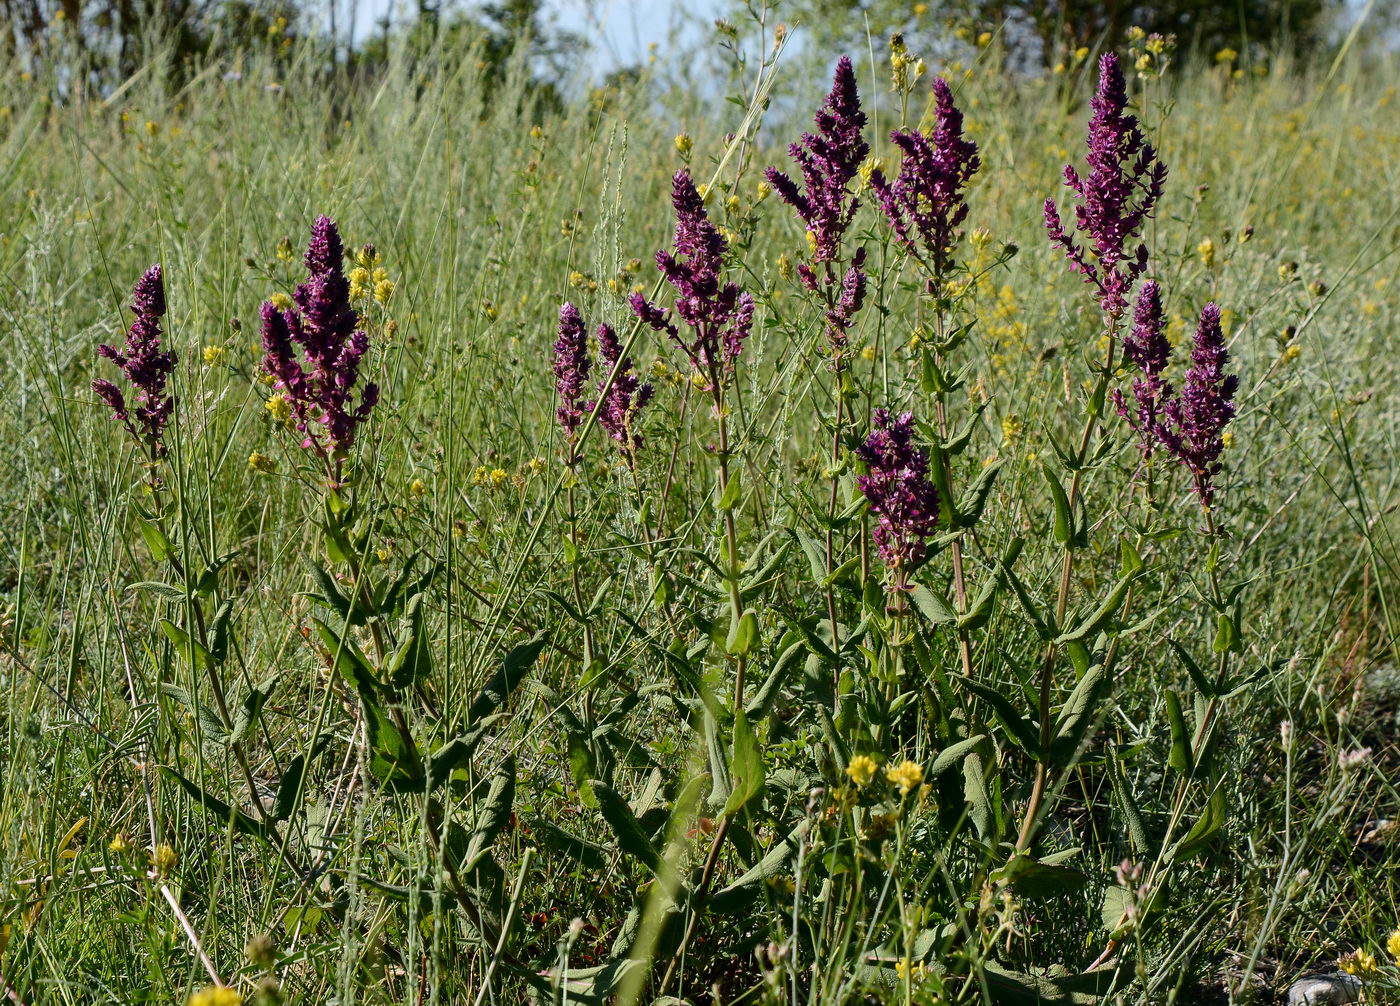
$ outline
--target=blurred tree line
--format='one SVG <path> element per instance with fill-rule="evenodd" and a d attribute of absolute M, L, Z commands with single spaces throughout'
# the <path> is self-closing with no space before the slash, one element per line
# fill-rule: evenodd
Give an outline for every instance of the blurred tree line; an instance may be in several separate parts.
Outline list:
<path fill-rule="evenodd" d="M 1176 36 L 1180 47 L 1210 54 L 1228 48 L 1240 52 L 1285 49 L 1304 58 L 1331 44 L 1338 15 L 1346 9 L 1346 0 L 1099 0 L 790 0 L 782 6 L 784 16 L 803 25 L 821 51 L 864 49 L 867 32 L 878 38 L 899 30 L 926 52 L 937 51 L 939 39 L 956 30 L 974 37 L 987 30 L 999 31 L 999 40 L 1011 63 L 1024 69 L 1050 67 L 1080 49 L 1124 48 L 1129 28 L 1139 27 L 1150 33 Z M 738 0 L 742 8 L 751 0 Z"/>
<path fill-rule="evenodd" d="M 416 9 L 397 23 L 383 17 L 368 36 L 356 37 L 357 7 L 371 0 L 0 0 L 7 30 L 0 34 L 0 55 L 31 65 L 43 61 L 60 69 L 62 77 L 100 89 L 125 79 L 158 57 L 176 83 L 213 62 L 238 55 L 261 55 L 276 65 L 321 47 L 326 71 L 371 76 L 395 57 L 421 63 L 473 54 L 489 79 L 502 75 L 521 41 L 526 38 L 535 99 L 560 101 L 559 84 L 576 67 L 586 45 L 582 39 L 553 25 L 553 0 L 417 0 Z M 802 28 L 808 52 L 864 51 L 868 32 L 878 38 L 901 30 L 924 52 L 935 56 L 953 31 L 975 36 L 996 29 L 1010 64 L 1027 70 L 1051 65 L 1078 49 L 1120 46 L 1129 27 L 1176 35 L 1181 46 L 1210 52 L 1229 47 L 1247 55 L 1253 47 L 1283 45 L 1303 57 L 1331 43 L 1334 16 L 1346 8 L 1346 0 L 933 0 L 769 0 L 778 18 Z M 728 0 L 737 16 L 760 0 Z M 692 15 L 724 12 L 724 2 L 707 11 L 691 9 Z"/>

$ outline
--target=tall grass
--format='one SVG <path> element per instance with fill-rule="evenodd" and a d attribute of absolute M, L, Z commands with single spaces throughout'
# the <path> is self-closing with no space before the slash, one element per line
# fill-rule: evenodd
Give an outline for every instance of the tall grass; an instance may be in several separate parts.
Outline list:
<path fill-rule="evenodd" d="M 750 743 L 722 716 L 692 730 L 732 676 L 712 451 L 714 419 L 674 350 L 647 330 L 631 352 L 657 386 L 635 475 L 595 436 L 577 473 L 566 472 L 549 353 L 560 301 L 629 332 L 628 290 L 654 282 L 651 253 L 670 244 L 669 177 L 683 163 L 672 136 L 688 130 L 694 176 L 717 181 L 709 212 L 734 232 L 743 282 L 762 302 L 732 399 L 742 481 L 740 550 L 771 595 L 748 695 L 780 661 L 784 610 L 827 611 L 807 560 L 784 532 L 829 485 L 831 387 L 815 316 L 783 273 L 806 246 L 792 216 L 758 185 L 824 93 L 824 80 L 780 80 L 792 117 L 695 98 L 655 100 L 665 80 L 588 96 L 560 115 L 533 108 L 522 61 L 507 81 L 480 80 L 468 53 L 354 84 L 324 78 L 308 60 L 279 78 L 251 59 L 234 80 L 212 66 L 172 92 L 155 64 L 104 100 L 10 65 L 0 127 L 0 309 L 4 313 L 0 551 L 0 976 L 22 1003 L 174 1002 L 217 978 L 248 995 L 272 972 L 289 1002 L 448 1002 L 662 995 L 843 1003 L 869 993 L 906 1000 L 1087 1001 L 1246 1001 L 1357 946 L 1378 951 L 1400 914 L 1393 863 L 1400 690 L 1396 315 L 1400 307 L 1400 132 L 1393 65 L 1277 66 L 1262 76 L 1191 64 L 1133 94 L 1172 176 L 1149 239 L 1182 343 L 1206 299 L 1222 304 L 1242 390 L 1221 492 L 1231 579 L 1244 584 L 1249 614 L 1211 781 L 1229 815 L 1214 841 L 1172 879 L 1092 982 L 1051 986 L 1111 950 L 1113 869 L 1125 856 L 1158 861 L 1173 790 L 1169 689 L 1190 695 L 1187 671 L 1165 644 L 1207 632 L 1198 512 L 1179 483 L 1149 535 L 1153 589 L 1124 627 L 1117 670 L 1080 759 L 1060 777 L 1037 846 L 1044 856 L 1078 847 L 1074 889 L 1040 897 L 993 875 L 1007 850 L 971 837 L 961 775 L 932 794 L 956 839 L 939 848 L 912 816 L 798 845 L 734 914 L 694 924 L 670 971 L 664 949 L 698 916 L 668 903 L 699 869 L 722 816 L 682 783 L 718 759 L 742 777 Z M 313 630 L 311 559 L 332 568 L 296 446 L 270 423 L 257 373 L 257 305 L 299 283 L 306 230 L 319 212 L 337 218 L 351 248 L 372 241 L 395 289 L 371 314 L 377 341 L 368 367 L 385 393 L 358 446 L 357 506 L 373 516 L 360 559 L 383 578 L 416 552 L 439 567 L 421 614 L 433 666 L 401 709 L 424 752 L 451 738 L 510 650 L 544 632 L 549 642 L 439 802 L 383 787 L 366 762 L 364 711 Z M 985 165 L 971 185 L 966 258 L 982 257 L 960 402 L 983 405 L 965 470 L 1003 460 L 979 579 L 1013 536 L 1045 539 L 1052 513 L 1040 467 L 1090 377 L 1099 329 L 1093 305 L 1044 240 L 1039 205 L 1080 150 L 1091 82 L 1082 69 L 1038 81 L 1002 72 L 991 49 L 952 81 Z M 164 264 L 179 405 L 165 477 L 185 566 L 235 552 L 220 576 L 233 627 L 224 684 L 234 701 L 276 682 L 244 742 L 260 800 L 271 802 L 292 758 L 315 753 L 280 846 L 253 839 L 157 770 L 171 767 L 221 802 L 254 806 L 233 751 L 207 735 L 205 674 L 157 625 L 196 605 L 131 587 L 167 576 L 137 527 L 146 472 L 87 386 L 107 370 L 94 348 L 121 338 L 126 290 L 153 261 Z M 877 701 L 824 720 L 832 682 L 802 665 L 771 694 L 774 720 L 761 728 L 767 808 L 743 810 L 749 837 L 719 854 L 702 895 L 734 883 L 801 818 L 819 819 L 847 776 L 817 748 L 931 761 L 940 747 L 918 704 L 883 722 Z M 914 362 L 915 285 L 869 211 L 861 219 L 879 281 L 856 334 L 854 427 L 885 402 L 933 415 Z M 1088 495 L 1097 518 L 1074 590 L 1100 595 L 1117 575 L 1136 455 L 1126 439 Z M 1004 590 L 974 657 L 990 688 L 1030 689 L 1040 649 Z M 505 765 L 514 800 L 487 861 L 460 878 L 444 865 L 499 802 Z M 885 134 L 900 121 L 882 60 L 860 75 L 875 153 L 894 163 Z M 1034 764 L 997 738 L 996 815 L 1023 810 Z M 1053 590 L 1059 552 L 1032 545 L 1017 569 L 1033 590 Z M 616 821 L 632 816 L 675 873 L 642 869 Z M 1149 844 L 1137 850 L 1120 792 L 1137 793 Z M 957 642 L 928 634 L 929 660 L 956 675 Z M 850 871 L 880 870 L 884 886 L 842 888 L 840 850 Z M 568 483 L 580 499 L 571 539 L 560 509 Z M 964 735 L 998 731 L 980 705 Z M 684 695 L 671 669 L 678 660 L 699 677 Z M 471 885 L 486 922 L 454 900 Z M 1345 769 L 1338 755 L 1370 746 L 1370 759 Z M 756 59 L 744 70 L 741 105 L 754 95 Z M 278 460 L 271 475 L 248 466 L 254 451 Z M 583 622 L 600 660 L 585 669 Z"/>

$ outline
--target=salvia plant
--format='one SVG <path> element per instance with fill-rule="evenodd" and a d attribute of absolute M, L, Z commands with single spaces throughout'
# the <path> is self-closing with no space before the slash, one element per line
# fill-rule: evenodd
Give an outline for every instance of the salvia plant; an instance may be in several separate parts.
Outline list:
<path fill-rule="evenodd" d="M 418 974 L 418 957 L 482 950 L 481 990 L 513 986 L 539 1002 L 708 1002 L 729 961 L 751 1002 L 1094 1001 L 1126 986 L 1178 879 L 1227 825 L 1217 758 L 1231 696 L 1249 676 L 1240 658 L 1247 585 L 1230 580 L 1230 475 L 1223 453 L 1239 390 L 1219 306 L 1202 304 L 1186 361 L 1176 362 L 1167 332 L 1169 290 L 1149 233 L 1169 176 L 1135 111 L 1116 55 L 1099 62 L 1083 167 L 1063 169 L 1072 211 L 1044 201 L 1045 248 L 1083 280 L 1084 312 L 1042 322 L 1064 327 L 1067 407 L 1045 420 L 1035 482 L 1008 484 L 992 430 L 996 391 L 973 379 L 979 285 L 1019 253 L 977 227 L 984 151 L 971 138 L 951 79 L 935 75 L 925 118 L 872 136 L 851 60 L 841 59 L 813 123 L 759 179 L 753 135 L 771 86 L 773 59 L 761 62 L 742 125 L 718 149 L 707 181 L 696 157 L 671 178 L 672 239 L 655 254 L 655 286 L 566 303 L 532 323 L 553 338 L 552 434 L 559 445 L 551 488 L 519 515 L 476 511 L 477 522 L 523 520 L 542 547 L 475 594 L 472 654 L 446 644 L 464 614 L 456 529 L 443 549 L 401 555 L 382 547 L 416 518 L 384 492 L 376 452 L 396 407 L 394 330 L 377 309 L 393 290 L 367 277 L 379 254 L 367 245 L 351 271 L 337 224 L 324 215 L 312 222 L 301 282 L 261 304 L 260 416 L 285 458 L 303 533 L 278 545 L 303 556 L 306 578 L 282 599 L 295 616 L 286 651 L 330 684 L 308 730 L 289 738 L 270 718 L 287 671 L 251 672 L 240 645 L 246 540 L 207 556 L 192 536 L 180 370 L 161 327 L 171 322 L 159 265 L 138 280 L 126 345 L 99 350 L 126 378 L 91 385 L 134 442 L 147 473 L 133 509 L 155 573 L 134 585 L 158 608 L 157 631 L 129 648 L 158 658 L 160 701 L 185 710 L 193 743 L 168 747 L 162 773 L 219 827 L 276 859 L 303 909 L 290 929 L 329 927 L 368 947 L 363 915 L 407 918 L 417 945 L 374 947 L 395 975 Z M 522 890 L 535 857 L 553 857 L 584 878 L 627 877 L 555 943 L 533 937 Z M 1127 648 L 1161 659 L 1168 734 L 1125 745 L 1104 727 Z M 1047 973 L 1010 948 L 1019 927 L 1050 924 L 1066 898 L 1089 890 L 1103 907 L 1080 970 Z M 752 452 L 786 409 L 823 431 L 822 455 L 805 477 L 758 467 Z M 776 278 L 747 260 L 736 194 L 760 184 L 790 245 Z M 750 367 L 776 332 L 803 349 L 808 384 L 780 406 Z M 1110 805 L 1116 881 L 1074 837 L 1064 806 Z M 522 780 L 541 776 L 534 754 L 552 744 L 561 754 L 557 787 L 570 814 L 541 814 Z M 891 47 L 902 118 L 925 66 L 897 38 Z M 1163 621 L 1154 614 L 1184 574 L 1207 618 Z M 506 738 L 512 714 L 528 702 L 549 712 L 524 757 Z M 1138 748 L 1162 748 L 1167 786 L 1136 785 Z M 1171 540 L 1198 535 L 1204 562 L 1168 576 Z M 363 808 L 361 833 L 340 833 L 329 786 Z M 649 610 L 616 600 L 627 582 L 644 583 Z M 503 846 L 521 839 L 530 847 L 509 876 Z M 205 958 L 215 988 L 235 984 L 235 974 Z"/>

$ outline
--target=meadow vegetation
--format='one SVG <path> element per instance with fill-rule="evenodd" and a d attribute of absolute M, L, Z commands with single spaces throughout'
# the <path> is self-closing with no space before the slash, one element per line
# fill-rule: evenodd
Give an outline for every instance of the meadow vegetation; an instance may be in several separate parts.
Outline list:
<path fill-rule="evenodd" d="M 10 64 L 0 118 L 0 308 L 4 317 L 0 522 L 0 978 L 13 1001 L 39 1003 L 1268 1002 L 1300 971 L 1344 965 L 1383 995 L 1397 980 L 1400 692 L 1396 314 L 1400 309 L 1400 112 L 1395 64 L 1349 51 L 1319 65 L 1181 53 L 1136 36 L 1120 65 L 1082 50 L 1038 77 L 1003 69 L 995 35 L 952 40 L 957 60 L 927 64 L 900 41 L 817 76 L 789 71 L 784 36 L 741 27 L 719 37 L 734 100 L 672 86 L 668 62 L 572 102 L 540 101 L 521 50 L 503 76 L 483 77 L 474 54 L 446 50 L 351 81 L 292 49 L 172 75 L 156 60 L 109 93 L 81 94 L 66 74 Z"/>

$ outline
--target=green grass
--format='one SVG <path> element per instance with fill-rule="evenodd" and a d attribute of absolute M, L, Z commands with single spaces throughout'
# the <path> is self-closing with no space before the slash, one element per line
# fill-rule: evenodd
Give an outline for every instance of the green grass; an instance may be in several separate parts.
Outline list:
<path fill-rule="evenodd" d="M 830 674 L 790 647 L 790 619 L 825 618 L 823 589 L 784 527 L 808 528 L 825 505 L 832 392 L 818 317 L 778 263 L 806 252 L 792 213 L 757 186 L 824 94 L 824 80 L 787 77 L 755 143 L 720 158 L 744 111 L 720 102 L 599 93 L 560 116 L 533 110 L 520 78 L 485 89 L 466 59 L 357 86 L 325 83 L 303 66 L 275 83 L 255 60 L 232 82 L 215 67 L 170 94 L 153 68 L 113 96 L 52 99 L 11 65 L 0 137 L 0 309 L 4 318 L 0 491 L 0 975 L 22 1003 L 176 1002 L 211 981 L 196 953 L 251 999 L 264 967 L 245 961 L 244 944 L 267 933 L 287 1002 L 518 1002 L 530 995 L 529 971 L 603 965 L 615 945 L 657 951 L 622 984 L 624 1000 L 652 1002 L 689 911 L 665 914 L 667 883 L 695 884 L 723 807 L 685 801 L 685 782 L 721 763 L 742 780 L 749 751 L 726 714 L 733 679 L 708 406 L 660 375 L 635 478 L 595 430 L 575 488 L 566 491 L 549 351 L 561 300 L 629 334 L 631 313 L 608 279 L 652 287 L 651 255 L 672 238 L 667 192 L 680 127 L 694 135 L 694 174 L 721 183 L 710 211 L 740 236 L 735 275 L 761 302 L 731 403 L 744 495 L 734 513 L 749 571 L 775 560 L 751 603 L 761 615 L 748 695 L 777 667 L 789 671 L 755 729 L 768 784 L 740 814 L 715 864 L 714 891 L 732 883 L 805 818 L 817 833 L 733 914 L 701 916 L 667 992 L 697 1003 L 755 988 L 753 1001 L 849 1002 L 871 993 L 901 1001 L 1018 1001 L 983 966 L 1082 973 L 1108 946 L 1102 905 L 1120 859 L 1162 857 L 1176 782 L 1165 692 L 1196 693 L 1168 638 L 1206 660 L 1213 631 L 1198 508 L 1170 477 L 1150 514 L 1130 485 L 1137 454 L 1116 417 L 1105 424 L 1114 449 L 1087 482 L 1088 543 L 1075 568 L 1075 601 L 1099 598 L 1118 576 L 1120 540 L 1138 541 L 1149 566 L 1083 750 L 1058 780 L 1035 853 L 1073 849 L 1082 885 L 1043 897 L 989 878 L 1014 839 L 1034 768 L 983 702 L 947 683 L 959 660 L 950 631 L 918 623 L 927 658 L 887 681 L 890 647 L 847 665 L 849 702 L 830 723 Z M 1396 322 L 1400 306 L 1400 148 L 1394 67 L 1351 60 L 1231 81 L 1219 67 L 1186 68 L 1134 97 L 1172 175 L 1149 239 L 1181 342 L 1205 300 L 1223 305 L 1242 391 L 1220 499 L 1222 576 L 1245 585 L 1238 689 L 1222 702 L 1215 764 L 1185 783 L 1187 827 L 1219 791 L 1224 825 L 1197 854 L 1174 865 L 1160 903 L 1080 1001 L 1249 1001 L 1357 946 L 1378 953 L 1400 916 L 1393 838 L 1365 835 L 1398 813 L 1400 698 Z M 312 630 L 312 560 L 327 566 L 316 478 L 295 477 L 301 451 L 269 423 L 256 373 L 257 305 L 301 280 L 300 249 L 318 212 L 337 218 L 351 248 L 373 241 L 397 289 L 371 315 L 382 400 L 357 444 L 356 513 L 373 515 L 358 574 L 383 578 L 415 552 L 440 567 L 422 601 L 431 670 L 392 702 L 425 752 L 471 726 L 467 709 L 511 648 L 543 631 L 542 653 L 438 802 L 382 786 L 368 758 L 364 707 Z M 985 163 L 969 192 L 969 225 L 1019 249 L 966 299 L 965 387 L 949 397 L 959 422 L 985 403 L 955 474 L 965 483 L 994 458 L 1006 462 L 968 561 L 980 586 L 1013 535 L 1027 541 L 1015 569 L 1035 598 L 1052 597 L 1061 562 L 1040 462 L 1075 427 L 1100 332 L 1095 306 L 1045 241 L 1039 211 L 1066 160 L 1081 161 L 1088 79 L 1021 80 L 984 59 L 957 90 Z M 150 505 L 139 457 L 87 387 L 114 370 L 94 350 L 121 337 L 130 285 L 151 262 L 165 265 L 179 404 L 162 495 L 185 568 L 234 552 L 210 601 L 166 600 L 132 583 L 178 580 L 139 534 L 135 506 Z M 210 703 L 208 678 L 158 627 L 231 600 L 230 655 L 219 671 L 233 704 L 269 678 L 277 685 L 240 745 L 265 802 L 296 756 L 316 751 L 293 811 L 268 844 L 207 813 L 161 766 L 256 817 L 241 766 L 170 686 Z M 918 320 L 913 281 L 868 204 L 857 225 L 877 273 L 852 366 L 857 433 L 885 402 L 932 417 L 909 341 Z M 989 824 L 981 842 L 965 764 L 933 789 L 937 812 L 896 805 L 883 825 L 862 796 L 861 842 L 839 796 L 846 757 L 864 752 L 930 765 L 952 738 L 981 733 Z M 1009 590 L 974 639 L 977 677 L 1007 695 L 1032 695 L 1042 647 Z M 585 779 L 594 774 L 623 796 L 674 871 L 655 882 Z M 509 787 L 514 811 L 471 876 L 443 870 Z M 899 124 L 883 66 L 861 76 L 874 138 Z M 752 949 L 788 939 L 798 915 L 805 935 L 765 982 Z M 920 938 L 934 978 L 897 982 L 892 964 Z M 640 370 L 684 362 L 648 330 L 633 346 Z M 843 610 L 883 618 L 877 562 L 865 602 L 856 582 Z M 582 625 L 566 612 L 599 592 L 585 620 L 602 669 L 587 682 Z M 179 855 L 164 882 L 146 875 L 152 837 Z M 567 497 L 578 509 L 579 562 L 566 559 Z M 860 521 L 837 530 L 841 559 L 860 554 Z M 1148 847 L 1135 851 L 1126 805 L 1138 807 Z M 249 469 L 252 451 L 278 458 L 275 475 Z M 1365 745 L 1371 759 L 1344 771 L 1337 756 Z M 543 821 L 584 840 L 572 856 Z M 926 579 L 946 587 L 947 556 L 938 555 Z"/>

